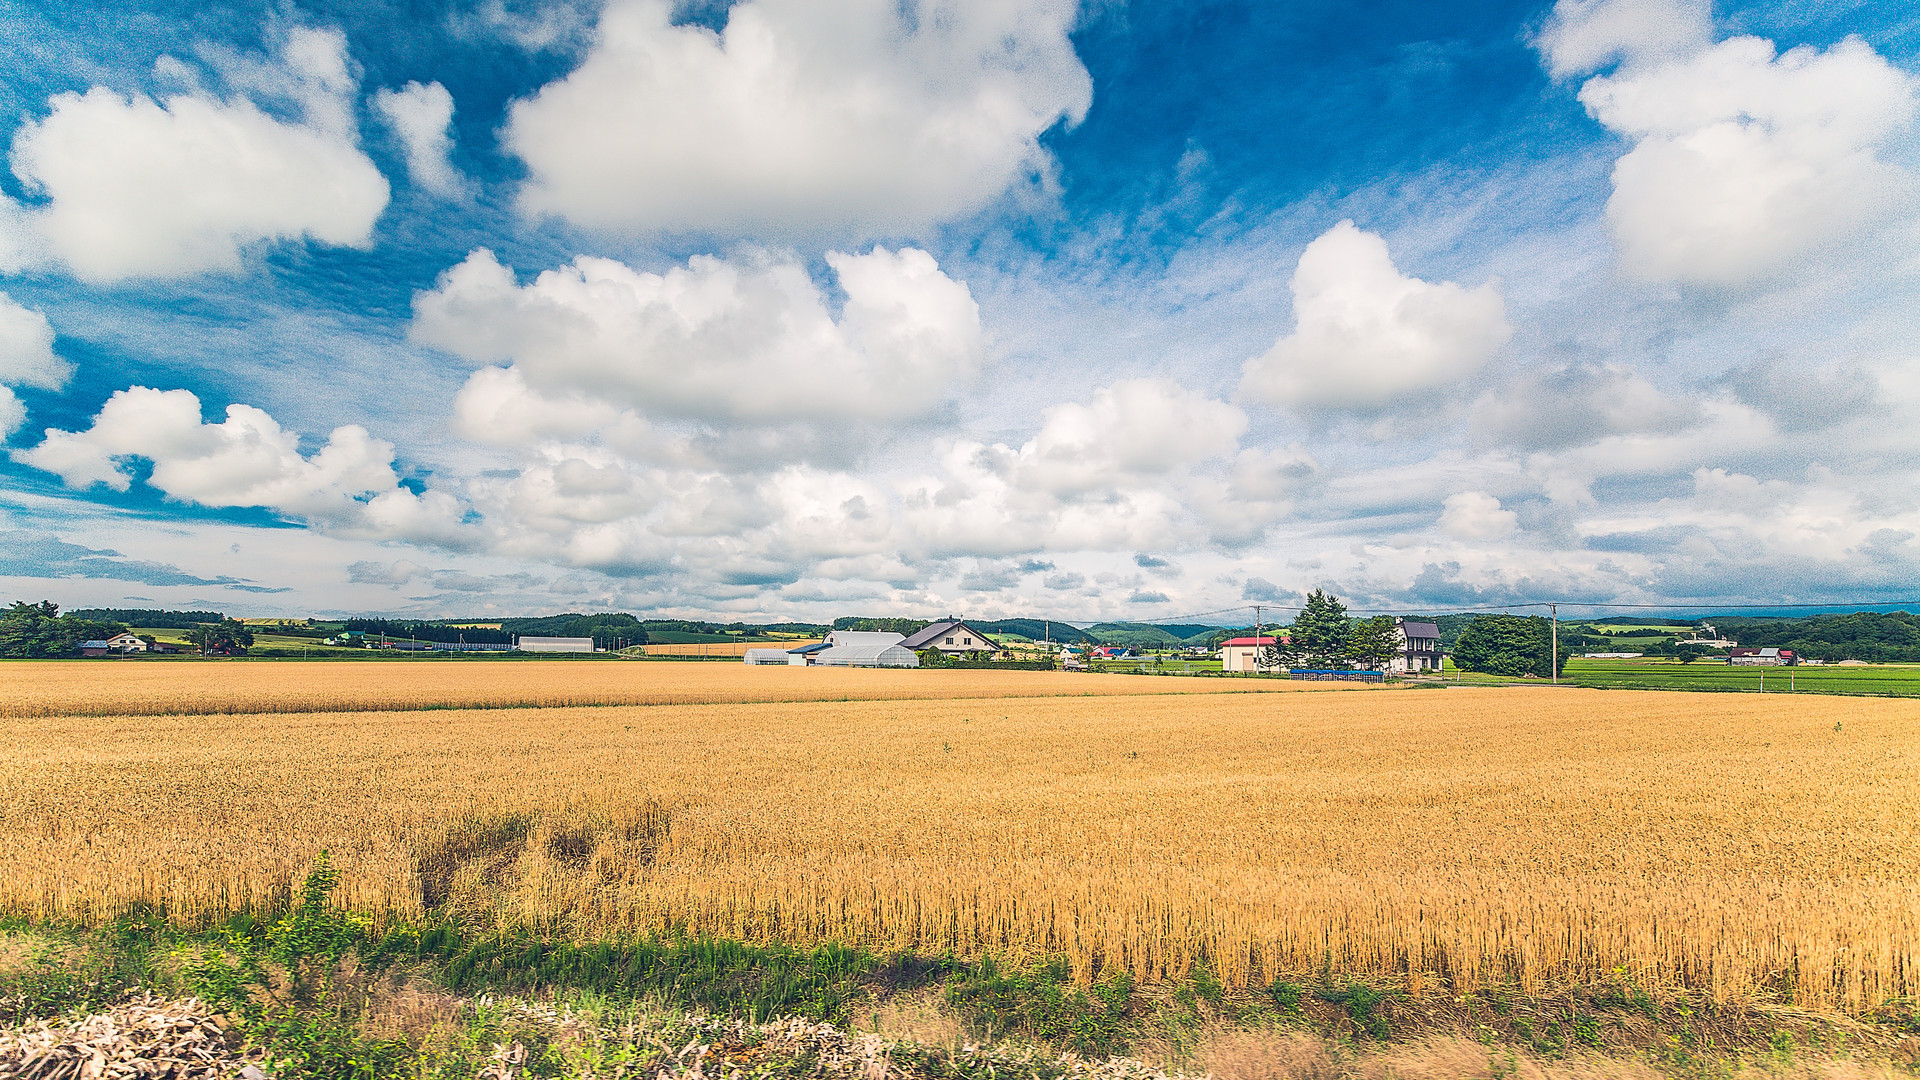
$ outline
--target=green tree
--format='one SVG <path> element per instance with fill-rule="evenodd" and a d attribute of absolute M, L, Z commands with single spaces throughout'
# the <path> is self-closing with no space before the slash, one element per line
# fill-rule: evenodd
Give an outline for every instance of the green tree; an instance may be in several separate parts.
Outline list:
<path fill-rule="evenodd" d="M 1337 599 L 1317 589 L 1310 593 L 1288 636 L 1303 665 L 1313 667 L 1334 667 L 1346 663 L 1351 626 L 1344 605 Z"/>
<path fill-rule="evenodd" d="M 1384 669 L 1399 652 L 1401 639 L 1394 619 L 1389 615 L 1356 621 L 1350 628 L 1347 649 L 1347 659 L 1356 667 L 1366 669 Z"/>
<path fill-rule="evenodd" d="M 1306 662 L 1306 658 L 1299 648 L 1295 646 L 1289 636 L 1275 635 L 1271 643 L 1262 647 L 1259 654 L 1259 666 L 1261 670 L 1284 671 L 1303 666 Z"/>
<path fill-rule="evenodd" d="M 1549 620 L 1539 617 L 1525 617 L 1501 614 L 1476 616 L 1461 633 L 1453 654 L 1455 664 L 1463 670 L 1506 676 L 1532 675 L 1543 678 L 1553 676 L 1551 633 Z M 1566 660 L 1566 653 L 1563 649 L 1558 660 L 1563 671 Z"/>
<path fill-rule="evenodd" d="M 238 620 L 227 619 L 220 623 L 200 628 L 190 635 L 203 656 L 231 650 L 243 651 L 253 643 L 254 635 Z"/>
<path fill-rule="evenodd" d="M 46 658 L 75 656 L 82 641 L 107 639 L 127 631 L 123 624 L 60 615 L 58 605 L 50 601 L 34 604 L 17 601 L 0 614 L 0 656 L 15 658 Z"/>

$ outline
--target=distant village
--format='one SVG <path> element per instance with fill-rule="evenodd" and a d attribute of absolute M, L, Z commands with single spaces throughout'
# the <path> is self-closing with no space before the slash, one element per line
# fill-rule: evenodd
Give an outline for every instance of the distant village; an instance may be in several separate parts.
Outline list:
<path fill-rule="evenodd" d="M 842 618 L 829 625 L 794 622 L 763 624 L 641 618 L 623 613 L 473 620 L 231 618 L 220 612 L 87 609 L 62 614 L 51 604 L 14 604 L 0 623 L 0 655 L 102 659 L 173 656 L 342 658 L 382 656 L 563 656 L 734 661 L 756 667 L 990 667 L 1237 675 L 1286 673 L 1297 678 L 1418 678 L 1456 670 L 1491 671 L 1504 656 L 1508 668 L 1495 674 L 1551 676 L 1569 659 L 1757 667 L 1790 667 L 1920 660 L 1920 626 L 1906 613 L 1861 613 L 1767 620 L 1590 619 L 1557 621 L 1499 613 L 1350 618 L 1333 598 L 1316 594 L 1329 604 L 1334 644 L 1314 643 L 1303 613 L 1295 624 L 1258 623 L 1237 627 L 1192 623 L 1117 622 L 1081 624 L 1035 619 Z"/>

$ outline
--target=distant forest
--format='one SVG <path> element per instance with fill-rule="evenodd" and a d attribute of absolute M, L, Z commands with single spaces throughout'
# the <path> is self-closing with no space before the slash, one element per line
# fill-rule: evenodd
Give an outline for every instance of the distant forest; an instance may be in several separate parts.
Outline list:
<path fill-rule="evenodd" d="M 144 628 L 195 629 L 201 626 L 223 623 L 227 617 L 221 613 L 210 611 L 176 611 L 156 609 L 78 609 L 68 612 L 69 617 Z"/>
<path fill-rule="evenodd" d="M 1794 650 L 1801 658 L 1827 660 L 1854 659 L 1871 662 L 1920 662 L 1920 617 L 1906 612 L 1862 612 L 1836 615 L 1818 615 L 1795 619 L 1724 618 L 1712 620 L 1723 633 L 1737 640 L 1741 646 L 1786 648 Z"/>

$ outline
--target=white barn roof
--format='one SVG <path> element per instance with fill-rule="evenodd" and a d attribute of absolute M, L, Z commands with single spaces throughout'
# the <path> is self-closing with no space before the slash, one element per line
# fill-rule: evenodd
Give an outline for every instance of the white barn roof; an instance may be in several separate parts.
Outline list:
<path fill-rule="evenodd" d="M 822 666 L 894 667 L 910 668 L 919 666 L 919 658 L 911 651 L 897 644 L 872 644 L 868 645 L 837 645 L 813 655 L 813 663 Z M 899 640 L 902 635 L 883 635 Z"/>
<path fill-rule="evenodd" d="M 874 632 L 840 631 L 836 630 L 829 633 L 826 642 L 833 647 L 883 647 L 898 644 L 904 640 L 904 635 L 888 632 Z"/>

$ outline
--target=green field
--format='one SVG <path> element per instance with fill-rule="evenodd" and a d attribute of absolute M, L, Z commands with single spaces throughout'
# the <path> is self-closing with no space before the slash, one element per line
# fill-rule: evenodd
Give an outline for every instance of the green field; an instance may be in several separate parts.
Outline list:
<path fill-rule="evenodd" d="M 1657 689 L 1736 692 L 1788 692 L 1837 694 L 1920 696 L 1920 664 L 1894 664 L 1857 666 L 1737 667 L 1703 661 L 1687 664 L 1664 658 L 1618 659 L 1571 658 L 1567 663 L 1561 684 L 1606 689 Z M 1513 679 L 1459 672 L 1449 664 L 1446 676 L 1466 684 L 1541 683 L 1536 679 Z"/>

